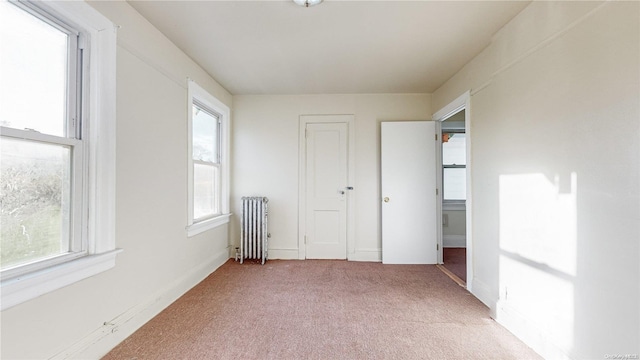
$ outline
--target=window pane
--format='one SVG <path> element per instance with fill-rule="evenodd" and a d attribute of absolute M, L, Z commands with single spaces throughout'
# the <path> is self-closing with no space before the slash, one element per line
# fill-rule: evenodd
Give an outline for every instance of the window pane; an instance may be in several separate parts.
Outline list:
<path fill-rule="evenodd" d="M 443 141 L 448 134 L 448 141 L 442 143 L 442 147 L 443 165 L 466 165 L 466 134 L 462 133 L 443 133 Z"/>
<path fill-rule="evenodd" d="M 217 189 L 219 188 L 219 171 L 218 167 L 212 165 L 194 164 L 194 219 L 198 219 L 204 217 L 214 215 L 219 213 L 219 202 Z"/>
<path fill-rule="evenodd" d="M 466 200 L 466 168 L 443 168 L 443 198 L 446 200 Z"/>
<path fill-rule="evenodd" d="M 1 138 L 0 170 L 1 232 L 1 267 L 4 268 L 68 252 L 70 247 L 69 235 L 70 223 L 70 164 L 71 150 L 65 146 L 52 145 L 13 139 Z"/>
<path fill-rule="evenodd" d="M 43 133 L 65 137 L 66 129 L 67 49 L 68 35 L 14 5 L 2 0 L 0 6 L 0 93 L 0 125 L 20 129 L 30 128 Z"/>
<path fill-rule="evenodd" d="M 216 163 L 219 163 L 218 152 L 218 118 L 209 112 L 194 104 L 193 107 L 193 119 L 192 124 L 193 138 L 193 159 L 198 160 Z"/>

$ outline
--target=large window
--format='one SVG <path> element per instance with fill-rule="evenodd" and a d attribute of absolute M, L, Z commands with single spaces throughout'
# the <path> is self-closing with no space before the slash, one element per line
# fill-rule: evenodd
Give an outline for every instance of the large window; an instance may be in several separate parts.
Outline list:
<path fill-rule="evenodd" d="M 189 99 L 190 103 L 189 114 L 189 217 L 188 233 L 191 236 L 228 221 L 228 172 L 227 168 L 228 150 L 228 128 L 229 108 L 192 81 L 189 81 Z"/>
<path fill-rule="evenodd" d="M 113 107 L 113 69 L 115 50 L 115 33 L 97 35 L 110 23 L 87 5 L 69 6 L 63 3 L 0 2 L 0 156 L 0 270 L 2 278 L 2 305 L 3 309 L 94 274 L 113 265 L 115 244 L 113 237 L 113 145 L 114 138 L 112 111 L 105 107 Z M 100 64 L 89 55 L 102 55 Z M 99 97 L 102 107 L 88 105 L 97 103 Z"/>
<path fill-rule="evenodd" d="M 72 219 L 81 219 L 83 192 L 84 143 L 78 113 L 81 94 L 78 77 L 81 46 L 78 32 L 60 22 L 48 19 L 34 10 L 1 2 L 2 46 L 1 56 L 2 76 L 0 83 L 2 140 L 0 157 L 1 215 L 1 266 L 3 273 L 26 264 L 83 251 L 86 247 L 82 240 L 81 229 Z"/>

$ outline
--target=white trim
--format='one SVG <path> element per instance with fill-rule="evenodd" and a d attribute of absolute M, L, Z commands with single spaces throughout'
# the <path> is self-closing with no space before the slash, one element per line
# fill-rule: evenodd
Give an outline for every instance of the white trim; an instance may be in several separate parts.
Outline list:
<path fill-rule="evenodd" d="M 370 262 L 382 262 L 382 250 L 378 248 L 357 248 L 349 259 L 349 261 Z"/>
<path fill-rule="evenodd" d="M 201 221 L 193 224 L 186 227 L 188 237 L 191 237 L 206 231 L 228 223 L 231 215 L 229 212 L 229 214 L 225 214 L 217 216 L 213 218 Z"/>
<path fill-rule="evenodd" d="M 3 127 L 0 126 L 0 135 L 13 138 L 22 140 L 26 140 L 49 144 L 56 145 L 64 145 L 73 147 L 82 144 L 82 141 L 74 138 L 54 136 L 42 133 L 36 131 L 16 129 L 15 128 Z"/>
<path fill-rule="evenodd" d="M 347 186 L 353 186 L 355 182 L 355 116 L 351 114 L 303 114 L 299 116 L 299 194 L 298 219 L 299 223 L 298 230 L 298 259 L 303 260 L 306 258 L 306 247 L 305 243 L 306 227 L 306 158 L 306 124 L 311 123 L 346 123 L 348 134 L 348 153 L 347 157 L 348 165 Z M 356 189 L 346 191 L 347 207 L 347 260 L 352 260 L 355 250 L 355 211 Z"/>
<path fill-rule="evenodd" d="M 472 150 L 471 134 L 472 136 L 471 121 L 471 116 L 472 112 L 470 90 L 460 96 L 463 97 L 465 104 L 465 111 L 466 155 L 466 197 L 465 201 L 466 231 L 466 280 L 466 287 L 470 292 L 473 288 L 474 275 L 473 258 L 473 243 L 472 239 L 473 235 L 473 221 L 472 204 L 473 200 L 472 183 L 472 170 L 473 162 L 471 148 Z"/>
<path fill-rule="evenodd" d="M 464 235 L 443 235 L 443 248 L 465 248 L 466 246 L 466 236 Z"/>
<path fill-rule="evenodd" d="M 116 26 L 99 12 L 83 1 L 73 1 L 49 2 L 39 1 L 37 7 L 57 18 L 61 19 L 82 30 L 89 37 L 84 49 L 85 60 L 83 66 L 83 128 L 88 129 L 89 134 L 84 151 L 90 155 L 85 158 L 85 173 L 87 206 L 82 215 L 75 215 L 74 219 L 88 219 L 82 230 L 86 235 L 88 255 L 63 263 L 7 279 L 3 279 L 1 284 L 2 294 L 1 308 L 3 310 L 112 268 L 115 264 L 115 257 L 121 250 L 115 250 L 115 193 L 116 91 L 115 77 L 116 61 Z M 46 135 L 34 133 L 26 135 L 36 140 L 46 142 L 50 139 Z"/>
<path fill-rule="evenodd" d="M 274 259 L 285 260 L 299 260 L 298 255 L 298 248 L 280 249 L 269 248 L 268 251 L 268 259 L 270 260 Z"/>
<path fill-rule="evenodd" d="M 460 202 L 451 202 L 443 201 L 442 206 L 442 210 L 445 211 L 465 211 L 466 209 L 466 204 L 464 201 Z"/>
<path fill-rule="evenodd" d="M 347 260 L 352 260 L 355 255 L 355 244 L 356 234 L 355 230 L 356 218 L 356 189 L 346 190 L 347 198 Z M 355 177 L 355 170 L 356 166 L 355 159 L 355 115 L 351 115 L 347 124 L 348 128 L 348 168 L 348 186 L 352 187 L 356 184 Z"/>
<path fill-rule="evenodd" d="M 306 234 L 306 123 L 302 115 L 299 118 L 299 167 L 298 165 L 299 173 L 298 200 L 299 204 L 298 209 L 298 259 L 302 260 L 306 259 L 306 240 L 305 242 Z"/>
<path fill-rule="evenodd" d="M 443 192 L 442 147 L 442 138 L 441 120 L 434 120 L 436 137 L 435 146 L 436 167 L 435 171 L 436 175 L 436 189 L 437 193 L 436 200 L 436 235 L 437 251 L 436 264 L 443 264 L 443 236 Z"/>
<path fill-rule="evenodd" d="M 88 52 L 88 61 L 83 64 L 87 76 L 83 77 L 84 85 L 88 90 L 88 96 L 85 96 L 83 110 L 84 126 L 89 132 L 87 191 L 89 200 L 87 233 L 89 253 L 98 254 L 115 249 L 115 233 L 116 141 L 116 50 L 117 28 L 113 23 L 85 2 L 39 2 L 38 5 L 46 5 L 63 16 L 69 18 L 83 28 L 90 36 L 89 42 L 85 47 L 85 53 Z"/>
<path fill-rule="evenodd" d="M 54 266 L 14 278 L 2 281 L 2 295 L 1 310 L 3 311 L 14 306 L 52 291 L 56 290 L 105 271 L 115 266 L 115 259 L 117 254 L 123 250 L 118 249 L 112 251 L 99 254 L 86 256 Z"/>
<path fill-rule="evenodd" d="M 230 212 L 229 200 L 230 164 L 230 108 L 223 103 L 191 79 L 187 79 L 187 128 L 188 184 L 187 224 L 186 228 L 188 238 L 221 225 L 229 222 Z M 192 139 L 192 107 L 195 98 L 199 104 L 200 103 L 220 116 L 220 161 L 218 166 L 220 171 L 220 213 L 213 218 L 201 221 L 195 221 L 193 209 L 193 191 L 193 166 L 194 164 L 192 148 L 193 144 Z M 214 162 L 210 165 L 216 165 Z"/>
<path fill-rule="evenodd" d="M 93 64 L 89 70 L 89 76 L 92 80 L 98 77 L 99 81 L 88 81 L 89 91 L 94 94 L 88 99 L 90 109 L 95 109 L 89 114 L 90 122 L 89 135 L 90 147 L 88 159 L 90 164 L 101 164 L 89 168 L 89 179 L 93 179 L 88 183 L 89 200 L 92 205 L 89 210 L 89 251 L 98 253 L 114 249 L 116 242 L 115 230 L 116 206 L 116 78 L 116 27 L 110 22 L 101 24 L 96 18 L 100 13 L 86 9 L 82 14 L 83 18 L 90 24 L 96 24 L 101 29 L 93 32 L 91 42 L 89 46 Z M 77 6 L 73 1 L 70 6 Z"/>
<path fill-rule="evenodd" d="M 24 276 L 59 265 L 64 263 L 69 262 L 88 255 L 86 251 L 79 251 L 77 252 L 70 252 L 59 254 L 36 260 L 35 261 L 8 267 L 2 270 L 0 279 L 7 280 Z"/>
<path fill-rule="evenodd" d="M 467 100 L 470 96 L 470 92 L 468 91 L 458 97 L 444 107 L 433 114 L 432 119 L 436 121 L 442 121 L 448 118 L 457 113 L 465 108 L 467 104 Z"/>
<path fill-rule="evenodd" d="M 466 184 L 467 188 L 465 208 L 466 212 L 466 263 L 467 275 L 466 288 L 473 293 L 473 283 L 474 279 L 473 272 L 473 238 L 472 195 L 472 170 L 473 162 L 471 148 L 472 148 L 471 137 L 471 91 L 466 91 L 434 114 L 432 118 L 436 121 L 440 122 L 464 109 L 465 113 L 466 153 L 467 160 L 466 169 Z M 439 220 L 442 218 L 442 202 L 437 208 Z M 442 262 L 442 247 L 441 245 L 438 257 L 440 262 Z M 442 231 L 439 231 L 439 243 L 442 244 Z M 440 168 L 443 162 L 440 155 L 438 161 Z M 440 179 L 438 186 L 441 189 L 442 180 Z"/>
<path fill-rule="evenodd" d="M 553 343 L 552 336 L 545 331 L 541 329 L 534 323 L 523 316 L 506 302 L 502 300 L 497 301 L 494 319 L 539 354 L 545 359 L 550 359 L 567 360 L 571 358 L 560 348 Z"/>

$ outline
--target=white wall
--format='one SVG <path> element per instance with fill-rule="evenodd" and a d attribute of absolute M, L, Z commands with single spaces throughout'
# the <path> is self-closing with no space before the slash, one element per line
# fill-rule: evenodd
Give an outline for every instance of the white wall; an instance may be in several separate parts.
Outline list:
<path fill-rule="evenodd" d="M 443 221 L 442 231 L 443 235 L 443 247 L 466 247 L 466 210 L 442 210 L 443 215 L 446 219 L 446 223 Z"/>
<path fill-rule="evenodd" d="M 91 4 L 120 27 L 118 37 L 117 60 L 117 109 L 116 246 L 125 250 L 116 258 L 116 268 L 2 312 L 2 346 L 1 355 L 2 359 L 98 358 L 228 259 L 228 227 L 223 226 L 191 238 L 186 237 L 187 211 L 187 76 L 193 79 L 231 107 L 233 97 L 199 67 L 165 38 L 126 3 L 118 2 L 96 2 Z"/>
<path fill-rule="evenodd" d="M 471 123 L 473 215 L 474 293 L 492 308 L 498 320 L 546 357 L 599 358 L 614 354 L 638 354 L 640 341 L 640 120 L 640 11 L 638 2 L 534 2 L 496 35 L 492 44 L 433 94 L 433 108 L 439 109 L 467 90 L 471 89 Z"/>
<path fill-rule="evenodd" d="M 355 114 L 355 181 L 354 185 L 355 211 L 355 253 L 349 255 L 349 259 L 367 261 L 381 261 L 379 146 L 381 121 L 404 120 L 429 120 L 431 115 L 430 94 L 381 94 L 368 95 L 234 96 L 234 111 L 232 175 L 232 210 L 235 214 L 231 230 L 231 243 L 238 244 L 239 235 L 240 197 L 251 195 L 263 195 L 269 197 L 270 258 L 298 259 L 298 176 L 299 116 L 303 114 Z"/>

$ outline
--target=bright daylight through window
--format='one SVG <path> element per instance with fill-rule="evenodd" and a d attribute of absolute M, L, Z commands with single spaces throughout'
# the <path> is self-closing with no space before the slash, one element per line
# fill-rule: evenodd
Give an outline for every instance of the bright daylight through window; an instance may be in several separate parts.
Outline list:
<path fill-rule="evenodd" d="M 227 222 L 229 217 L 228 210 L 228 130 L 229 108 L 192 81 L 188 81 L 188 87 L 190 103 L 188 122 L 189 134 L 189 204 L 188 215 L 189 223 L 187 227 L 189 237 Z"/>
<path fill-rule="evenodd" d="M 0 239 L 1 309 L 5 309 L 113 267 L 116 255 L 114 226 L 115 176 L 115 52 L 116 38 L 115 25 L 84 2 L 17 2 L 0 0 L 0 168 Z"/>
<path fill-rule="evenodd" d="M 84 149 L 77 113 L 80 95 L 77 86 L 79 37 L 76 31 L 61 24 L 52 22 L 30 9 L 23 9 L 6 2 L 1 2 L 2 46 L 1 56 L 2 66 L 0 124 L 3 128 L 1 150 L 1 266 L 3 270 L 32 262 L 78 251 L 84 249 L 78 227 L 71 219 L 79 217 L 76 211 L 82 211 L 82 181 Z"/>
<path fill-rule="evenodd" d="M 464 201 L 466 198 L 466 137 L 464 132 L 444 132 L 442 137 L 443 141 L 442 146 L 443 178 L 443 200 L 448 201 Z"/>
<path fill-rule="evenodd" d="M 204 219 L 220 214 L 220 140 L 219 136 L 220 132 L 220 115 L 211 110 L 196 100 L 194 100 L 192 111 L 192 142 L 194 180 L 194 221 L 198 221 Z"/>

